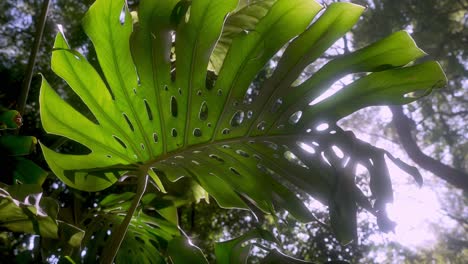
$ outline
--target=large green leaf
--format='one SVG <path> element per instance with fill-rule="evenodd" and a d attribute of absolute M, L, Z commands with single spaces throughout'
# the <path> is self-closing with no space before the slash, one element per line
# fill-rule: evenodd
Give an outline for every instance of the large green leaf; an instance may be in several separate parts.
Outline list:
<path fill-rule="evenodd" d="M 390 201 L 391 188 L 386 167 L 381 164 L 383 154 L 369 146 L 359 150 L 347 146 L 360 143 L 334 125 L 337 120 L 363 107 L 381 104 L 405 104 L 417 99 L 413 92 L 428 92 L 447 83 L 444 74 L 436 61 L 404 67 L 424 55 L 406 32 L 398 32 L 365 48 L 332 60 L 299 86 L 292 85 L 305 67 L 312 63 L 357 22 L 364 8 L 350 3 L 332 3 L 315 22 L 310 23 L 323 7 L 312 0 L 298 0 L 256 1 L 242 8 L 237 8 L 238 1 L 195 0 L 182 3 L 176 0 L 156 1 L 142 0 L 138 13 L 138 22 L 134 25 L 123 0 L 97 0 L 86 15 L 83 25 L 95 48 L 103 76 L 81 55 L 69 47 L 62 33 L 57 35 L 52 60 L 52 69 L 66 81 L 95 117 L 95 123 L 68 104 L 43 80 L 40 97 L 42 123 L 47 132 L 67 137 L 90 148 L 91 153 L 86 155 L 62 154 L 42 145 L 44 155 L 52 171 L 69 186 L 86 191 L 97 191 L 109 187 L 125 174 L 143 175 L 146 171 L 163 192 L 165 180 L 176 181 L 184 177 L 192 178 L 225 208 L 248 208 L 253 205 L 267 213 L 284 208 L 301 221 L 311 221 L 313 217 L 298 197 L 296 192 L 304 192 L 331 206 L 332 225 L 342 241 L 349 242 L 355 235 L 355 221 L 344 222 L 355 217 L 356 203 L 377 213 L 382 211 L 371 207 L 362 193 L 346 186 L 355 184 L 352 172 L 342 174 L 343 164 L 350 157 L 349 169 L 361 159 L 371 172 L 373 197 L 384 203 Z M 349 73 L 367 73 L 364 77 L 352 83 L 333 96 L 314 105 L 308 105 L 337 80 Z M 251 86 L 259 71 L 284 47 L 286 47 L 272 75 L 254 90 Z M 337 156 L 332 150 L 334 146 L 342 148 L 344 157 Z M 316 125 L 328 122 L 328 129 L 317 130 Z M 215 73 L 209 71 L 210 57 Z M 262 10 L 256 15 L 250 8 Z"/>

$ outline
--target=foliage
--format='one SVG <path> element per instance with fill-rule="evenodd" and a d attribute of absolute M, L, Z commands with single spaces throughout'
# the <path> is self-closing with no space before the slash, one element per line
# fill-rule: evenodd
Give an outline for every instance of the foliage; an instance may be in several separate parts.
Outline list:
<path fill-rule="evenodd" d="M 4 108 L 0 106 L 0 157 L 1 159 L 0 164 L 4 169 L 2 177 L 4 183 L 13 183 L 13 182 L 29 184 L 36 184 L 41 185 L 45 179 L 47 173 L 33 162 L 22 157 L 28 155 L 35 150 L 37 139 L 32 136 L 22 136 L 12 135 L 8 130 L 18 129 L 22 124 L 22 118 L 18 111 Z"/>
<path fill-rule="evenodd" d="M 170 187 L 187 178 L 184 182 L 195 200 L 208 199 L 208 192 L 222 207 L 250 209 L 260 219 L 262 213 L 272 213 L 284 209 L 300 221 L 307 222 L 315 219 L 295 193 L 306 193 L 329 205 L 332 225 L 339 239 L 347 243 L 356 237 L 356 203 L 377 215 L 382 230 L 391 229 L 391 224 L 385 216 L 384 205 L 392 200 L 391 183 L 385 163 L 385 154 L 420 180 L 419 174 L 384 151 L 363 143 L 335 125 L 336 121 L 363 107 L 379 104 L 405 104 L 445 84 L 445 76 L 436 62 L 427 62 L 412 66 L 402 67 L 424 54 L 405 32 L 398 32 L 370 46 L 331 61 L 298 87 L 293 84 L 303 70 L 355 24 L 363 10 L 361 6 L 345 3 L 332 4 L 311 27 L 307 27 L 322 7 L 312 1 L 257 1 L 236 9 L 237 1 L 220 2 L 212 1 L 142 1 L 134 22 L 123 1 L 98 0 L 87 14 L 83 23 L 86 32 L 93 42 L 100 66 L 96 71 L 83 55 L 71 49 L 62 33 L 57 36 L 52 61 L 52 69 L 67 82 L 88 108 L 91 114 L 80 113 L 60 98 L 43 78 L 41 92 L 41 115 L 44 128 L 50 133 L 65 136 L 91 149 L 89 154 L 60 154 L 42 144 L 44 155 L 52 170 L 67 186 L 86 191 L 101 191 L 129 175 L 136 176 L 145 186 L 148 175 L 159 189 L 158 198 L 172 195 Z M 154 226 L 161 223 L 138 212 L 145 203 L 144 188 L 140 186 L 135 199 L 128 208 L 130 217 L 128 239 L 152 244 L 164 257 L 183 249 L 187 242 L 176 232 L 164 238 L 165 243 L 155 245 L 150 242 Z M 333 96 L 312 106 L 308 105 L 338 78 L 353 72 L 369 73 Z M 352 170 L 357 163 L 365 165 L 371 174 L 372 205 L 355 185 Z M 256 90 L 250 85 L 270 58 L 287 45 L 272 75 Z M 105 222 L 95 219 L 87 227 L 89 241 L 97 226 L 125 223 L 124 212 L 103 211 Z M 129 252 L 125 250 L 126 239 L 116 261 L 123 261 Z M 196 260 L 201 253 L 189 246 L 188 254 Z M 282 258 L 282 254 L 273 250 L 266 259 Z M 139 230 L 132 224 L 143 221 L 146 227 Z M 175 197 L 173 206 L 182 199 Z"/>
<path fill-rule="evenodd" d="M 84 232 L 64 222 L 57 220 L 58 210 L 59 210 L 57 202 L 49 197 L 42 198 L 42 190 L 38 185 L 22 184 L 8 186 L 0 186 L 0 207 L 2 213 L 0 217 L 0 226 L 15 232 L 21 232 L 37 234 L 45 238 L 59 239 L 67 246 L 76 247 L 80 245 Z"/>

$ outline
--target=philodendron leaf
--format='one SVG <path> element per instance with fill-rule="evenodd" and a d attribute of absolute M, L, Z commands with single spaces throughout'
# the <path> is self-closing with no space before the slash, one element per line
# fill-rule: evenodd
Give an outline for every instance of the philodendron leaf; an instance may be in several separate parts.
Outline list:
<path fill-rule="evenodd" d="M 406 32 L 398 32 L 367 47 L 332 60 L 299 86 L 293 85 L 304 69 L 318 58 L 357 22 L 365 7 L 349 3 L 332 3 L 317 20 L 313 19 L 323 7 L 313 0 L 256 1 L 238 7 L 238 0 L 194 0 L 190 2 L 174 0 L 156 1 L 140 0 L 138 19 L 132 20 L 124 0 L 97 0 L 86 14 L 83 24 L 85 31 L 93 42 L 103 76 L 80 54 L 71 50 L 62 34 L 57 35 L 52 60 L 52 69 L 69 84 L 72 90 L 81 98 L 96 120 L 92 121 L 67 103 L 43 79 L 40 97 L 40 107 L 43 126 L 47 132 L 67 137 L 90 148 L 91 153 L 86 155 L 62 154 L 42 145 L 45 158 L 53 172 L 69 186 L 86 191 L 99 191 L 112 185 L 124 174 L 152 170 L 149 174 L 161 191 L 165 191 L 164 182 L 189 177 L 196 183 L 193 198 L 207 198 L 198 186 L 207 191 L 223 208 L 248 208 L 252 204 L 267 214 L 283 208 L 302 222 L 312 221 L 313 217 L 296 194 L 296 190 L 303 191 L 324 203 L 333 202 L 340 218 L 353 217 L 355 210 L 340 210 L 359 198 L 358 204 L 366 204 L 359 195 L 344 196 L 336 193 L 339 175 L 335 170 L 345 162 L 341 157 L 330 162 L 322 157 L 346 136 L 334 123 L 341 118 L 363 107 L 381 104 L 404 104 L 415 100 L 413 92 L 428 92 L 445 84 L 446 79 L 439 65 L 432 61 L 404 67 L 424 55 Z M 350 84 L 334 95 L 314 105 L 309 105 L 338 79 L 350 73 L 363 73 L 363 77 Z M 378 179 L 372 188 L 382 200 L 388 200 L 391 189 L 383 164 L 366 164 L 374 169 L 373 178 Z M 284 52 L 271 75 L 258 87 L 253 87 L 253 81 L 269 60 L 284 48 Z M 353 232 L 347 226 L 339 236 L 348 242 Z M 350 147 L 343 155 L 351 158 L 355 153 Z M 317 130 L 317 125 L 326 121 L 328 128 Z"/>

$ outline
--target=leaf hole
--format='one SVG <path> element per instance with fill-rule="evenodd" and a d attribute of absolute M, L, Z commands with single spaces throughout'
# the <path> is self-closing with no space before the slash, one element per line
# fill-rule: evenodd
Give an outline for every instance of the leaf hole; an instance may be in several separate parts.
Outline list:
<path fill-rule="evenodd" d="M 230 133 L 230 129 L 226 128 L 225 127 L 222 131 L 222 134 L 225 135 L 226 135 Z"/>
<path fill-rule="evenodd" d="M 153 139 L 154 143 L 158 143 L 158 134 L 157 133 L 153 133 Z"/>
<path fill-rule="evenodd" d="M 140 145 L 143 151 L 144 149 L 145 151 L 145 147 L 143 143 L 140 144 Z"/>
<path fill-rule="evenodd" d="M 274 150 L 278 150 L 278 145 L 272 142 L 268 141 L 264 141 L 265 144 L 270 148 Z"/>
<path fill-rule="evenodd" d="M 270 111 L 272 112 L 270 113 L 274 113 L 278 111 L 281 106 L 283 102 L 282 98 L 278 98 L 273 105 Z"/>
<path fill-rule="evenodd" d="M 139 237 L 140 236 L 135 236 L 135 240 L 140 243 L 144 245 L 145 244 L 144 240 Z"/>
<path fill-rule="evenodd" d="M 214 72 L 210 71 L 208 71 L 206 76 L 205 85 L 205 86 L 207 90 L 212 90 L 215 85 L 217 76 L 216 75 Z"/>
<path fill-rule="evenodd" d="M 259 160 L 259 161 L 263 159 L 258 155 L 257 154 L 253 154 L 253 157 L 258 160 Z"/>
<path fill-rule="evenodd" d="M 266 122 L 265 121 L 261 121 L 261 122 L 257 124 L 257 129 L 261 131 L 264 131 L 266 126 Z"/>
<path fill-rule="evenodd" d="M 296 142 L 297 145 L 302 149 L 307 152 L 311 154 L 315 154 L 316 152 L 316 150 L 311 146 L 303 142 Z"/>
<path fill-rule="evenodd" d="M 228 145 L 222 145 L 222 148 L 226 149 L 230 149 L 231 147 Z"/>
<path fill-rule="evenodd" d="M 240 126 L 243 123 L 244 119 L 244 112 L 242 111 L 237 111 L 233 116 L 231 119 L 230 124 L 232 127 L 236 127 Z"/>
<path fill-rule="evenodd" d="M 290 162 L 297 165 L 301 166 L 305 168 L 308 168 L 295 154 L 290 151 L 285 151 L 283 154 L 284 158 Z"/>
<path fill-rule="evenodd" d="M 202 91 L 200 90 L 198 90 L 196 94 L 199 96 L 203 95 L 202 94 Z"/>
<path fill-rule="evenodd" d="M 149 105 L 147 100 L 145 99 L 144 101 L 146 110 L 148 117 L 148 118 L 150 121 L 153 120 L 152 110 L 151 109 Z"/>
<path fill-rule="evenodd" d="M 202 121 L 205 121 L 207 119 L 208 115 L 208 107 L 206 101 L 203 101 L 200 107 L 199 115 L 199 119 Z"/>
<path fill-rule="evenodd" d="M 254 111 L 250 110 L 248 111 L 247 112 L 247 118 L 250 119 L 253 117 L 253 112 Z"/>
<path fill-rule="evenodd" d="M 241 175 L 235 168 L 231 167 L 230 168 L 229 167 L 230 171 L 239 176 L 241 176 Z"/>
<path fill-rule="evenodd" d="M 250 156 L 248 153 L 240 149 L 239 149 L 235 151 L 237 152 L 236 153 L 241 156 L 247 158 L 251 157 Z"/>
<path fill-rule="evenodd" d="M 223 159 L 218 156 L 214 154 L 210 154 L 209 157 L 223 163 L 225 161 Z"/>
<path fill-rule="evenodd" d="M 200 164 L 200 163 L 194 160 L 191 160 L 192 163 L 199 166 Z"/>
<path fill-rule="evenodd" d="M 189 23 L 190 17 L 191 6 L 189 6 L 185 14 L 185 23 Z"/>
<path fill-rule="evenodd" d="M 343 152 L 338 146 L 334 145 L 333 144 L 332 149 L 333 151 L 337 157 L 341 159 L 344 158 L 344 154 Z"/>
<path fill-rule="evenodd" d="M 256 98 L 257 98 L 260 93 L 260 85 L 259 85 L 254 82 L 252 82 L 246 92 L 244 96 L 243 102 L 246 104 L 252 104 Z M 258 74 L 257 74 L 256 78 L 259 78 L 261 73 L 260 73 Z"/>
<path fill-rule="evenodd" d="M 124 5 L 120 13 L 119 20 L 120 24 L 123 25 L 125 24 L 126 14 L 126 6 Z"/>
<path fill-rule="evenodd" d="M 293 125 L 297 124 L 300 120 L 302 116 L 302 111 L 298 110 L 300 111 L 298 111 L 294 113 L 290 116 L 288 122 L 289 120 L 289 123 Z"/>
<path fill-rule="evenodd" d="M 126 114 L 124 113 L 123 112 L 123 116 L 126 121 L 128 125 L 132 132 L 133 130 L 134 132 L 134 128 L 133 125 Z"/>
<path fill-rule="evenodd" d="M 325 131 L 329 128 L 329 127 L 328 123 L 322 123 L 318 125 L 317 125 L 315 129 L 320 132 Z"/>
<path fill-rule="evenodd" d="M 177 117 L 178 113 L 178 109 L 177 102 L 176 98 L 173 95 L 171 98 L 171 108 L 170 106 L 171 113 L 173 117 Z"/>
<path fill-rule="evenodd" d="M 172 137 L 177 137 L 177 130 L 174 128 L 172 128 L 171 133 Z"/>
<path fill-rule="evenodd" d="M 114 135 L 113 134 L 113 138 L 124 148 L 127 148 L 126 144 L 118 137 Z"/>
<path fill-rule="evenodd" d="M 182 95 L 182 89 L 180 88 L 178 88 L 178 91 L 179 95 Z"/>
<path fill-rule="evenodd" d="M 221 89 L 218 89 L 217 92 L 217 96 L 222 96 L 223 92 Z"/>
<path fill-rule="evenodd" d="M 200 137 L 202 136 L 202 132 L 200 128 L 195 128 L 193 131 L 193 135 L 196 137 Z"/>
<path fill-rule="evenodd" d="M 168 86 L 166 84 L 164 87 L 165 92 L 166 91 L 168 91 Z"/>
<path fill-rule="evenodd" d="M 112 158 L 112 155 L 106 155 L 107 158 Z"/>

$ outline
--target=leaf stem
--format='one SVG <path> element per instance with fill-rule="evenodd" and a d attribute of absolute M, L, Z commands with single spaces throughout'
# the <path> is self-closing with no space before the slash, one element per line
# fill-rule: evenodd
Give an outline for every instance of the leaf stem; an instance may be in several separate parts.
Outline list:
<path fill-rule="evenodd" d="M 127 231 L 130 222 L 135 212 L 146 189 L 148 180 L 148 176 L 145 170 L 144 172 L 137 175 L 138 177 L 137 189 L 135 197 L 133 198 L 131 206 L 128 211 L 123 221 L 117 229 L 118 230 L 111 235 L 110 243 L 104 251 L 101 263 L 104 264 L 109 264 L 113 263 L 114 259 L 116 256 Z"/>
<path fill-rule="evenodd" d="M 24 110 L 29 92 L 35 64 L 38 51 L 39 51 L 40 45 L 45 27 L 49 6 L 50 0 L 44 0 L 42 7 L 40 16 L 36 26 L 35 38 L 34 39 L 33 47 L 31 51 L 24 80 L 23 81 L 20 93 L 18 100 L 16 109 L 22 114 L 24 114 Z"/>

